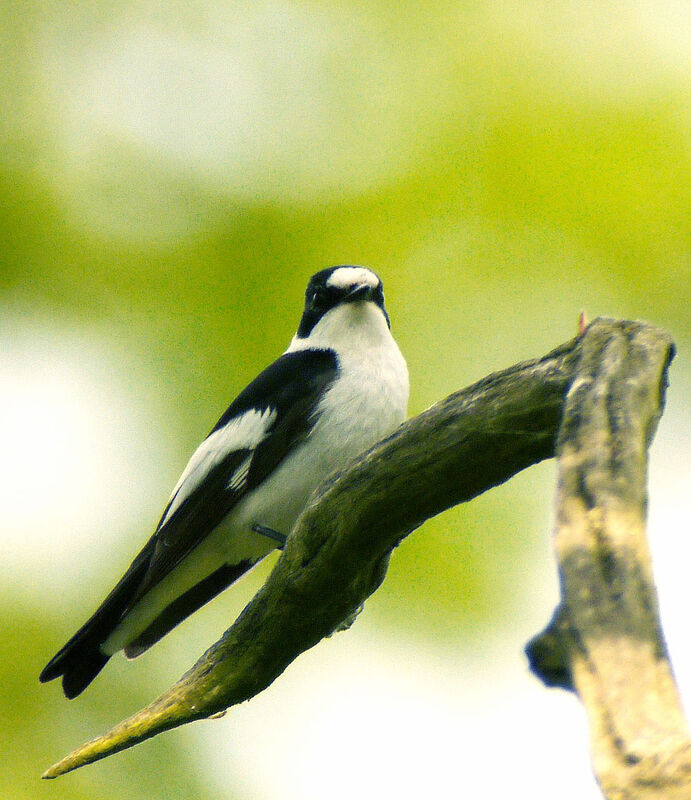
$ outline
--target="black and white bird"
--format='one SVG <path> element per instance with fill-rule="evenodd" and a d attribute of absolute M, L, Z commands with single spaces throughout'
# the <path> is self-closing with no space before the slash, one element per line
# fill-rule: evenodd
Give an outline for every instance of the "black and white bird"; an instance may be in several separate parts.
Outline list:
<path fill-rule="evenodd" d="M 62 676 L 63 691 L 69 699 L 81 693 L 115 653 L 122 649 L 130 659 L 141 654 L 197 609 L 221 592 L 272 550 L 282 545 L 313 490 L 331 473 L 396 428 L 405 418 L 409 387 L 406 363 L 392 336 L 380 278 L 367 268 L 341 265 L 317 272 L 308 283 L 302 319 L 288 349 L 239 394 L 192 456 L 177 483 L 155 532 L 96 612 L 50 661 L 39 677 L 42 683 Z"/>

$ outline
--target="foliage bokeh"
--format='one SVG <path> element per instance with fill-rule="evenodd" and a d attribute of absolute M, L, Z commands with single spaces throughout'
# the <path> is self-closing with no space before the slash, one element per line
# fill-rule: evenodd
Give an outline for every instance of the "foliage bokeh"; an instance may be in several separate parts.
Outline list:
<path fill-rule="evenodd" d="M 509 3 L 200 2 L 154 5 L 133 1 L 120 4 L 2 3 L 0 39 L 4 79 L 0 86 L 0 329 L 6 398 L 22 379 L 36 404 L 31 418 L 3 405 L 2 429 L 29 459 L 20 471 L 6 452 L 2 531 L 14 543 L 2 596 L 3 763 L 0 792 L 8 798 L 92 798 L 218 796 L 219 788 L 195 759 L 192 734 L 172 734 L 56 784 L 37 788 L 36 777 L 52 760 L 164 689 L 220 633 L 258 584 L 268 564 L 134 665 L 118 660 L 85 696 L 71 705 L 35 679 L 42 665 L 112 585 L 149 531 L 187 457 L 235 393 L 286 346 L 297 321 L 305 280 L 316 270 L 334 263 L 364 263 L 382 274 L 395 333 L 412 371 L 411 413 L 492 370 L 541 353 L 574 334 L 579 311 L 648 319 L 671 329 L 680 348 L 677 388 L 688 385 L 689 305 L 689 75 L 682 3 Z M 538 611 L 526 610 L 536 594 L 551 594 L 548 534 L 553 473 L 544 465 L 468 505 L 431 521 L 396 552 L 388 578 L 359 622 L 385 647 L 392 636 L 415 642 L 421 657 L 440 648 L 464 653 L 522 623 L 528 638 Z M 69 437 L 45 440 L 30 435 L 58 413 L 48 388 L 65 363 L 75 378 L 74 413 L 83 423 L 97 415 L 105 444 L 83 466 L 111 504 L 73 521 L 69 509 L 89 502 L 79 481 L 61 485 L 61 466 L 73 450 Z M 84 564 L 60 557 L 76 524 L 81 531 Z M 129 459 L 138 471 L 108 487 L 109 463 Z M 239 776 L 223 797 L 257 796 L 251 782 Z M 58 518 L 45 498 L 56 484 L 67 510 Z M 36 508 L 16 511 L 18 493 Z"/>

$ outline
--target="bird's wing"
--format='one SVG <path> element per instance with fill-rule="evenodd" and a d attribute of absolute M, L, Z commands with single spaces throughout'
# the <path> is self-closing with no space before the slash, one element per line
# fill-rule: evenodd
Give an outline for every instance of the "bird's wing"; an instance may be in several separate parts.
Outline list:
<path fill-rule="evenodd" d="M 336 377 L 337 361 L 334 352 L 326 350 L 305 350 L 285 354 L 266 369 L 236 398 L 192 457 L 175 489 L 154 534 L 136 557 L 125 574 L 93 615 L 48 663 L 39 677 L 44 682 L 62 676 L 66 697 L 73 697 L 80 693 L 103 667 L 109 658 L 100 647 L 117 627 L 134 604 L 169 573 L 218 525 L 240 499 L 263 481 L 290 452 L 308 435 L 316 420 L 315 411 L 320 399 Z M 146 631 L 142 641 L 136 643 L 133 654 L 144 650 L 194 610 L 239 577 L 254 562 L 245 560 L 233 565 L 226 565 L 166 609 L 153 631 Z"/>
<path fill-rule="evenodd" d="M 153 549 L 146 574 L 136 593 L 135 601 L 179 564 L 227 515 L 243 496 L 258 486 L 309 433 L 316 420 L 315 410 L 320 398 L 335 378 L 337 366 L 335 353 L 325 350 L 304 350 L 284 354 L 264 371 L 237 397 L 193 455 L 174 490 L 153 537 Z"/>

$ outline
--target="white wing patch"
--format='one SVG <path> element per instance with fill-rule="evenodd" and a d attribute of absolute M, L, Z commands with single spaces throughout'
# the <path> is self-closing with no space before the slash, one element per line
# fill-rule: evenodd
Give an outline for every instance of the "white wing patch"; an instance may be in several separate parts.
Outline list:
<path fill-rule="evenodd" d="M 276 418 L 277 413 L 275 409 L 268 408 L 263 411 L 256 409 L 251 409 L 232 419 L 222 428 L 214 432 L 202 442 L 190 459 L 171 495 L 171 504 L 161 522 L 161 527 L 192 492 L 200 486 L 211 469 L 225 458 L 231 452 L 242 449 L 254 450 L 264 438 Z M 239 488 L 247 476 L 251 460 L 251 454 L 237 469 L 228 483 L 228 488 Z"/>
<path fill-rule="evenodd" d="M 239 490 L 246 480 L 249 472 L 250 465 L 252 460 L 253 454 L 250 454 L 238 467 L 225 487 L 230 490 Z"/>

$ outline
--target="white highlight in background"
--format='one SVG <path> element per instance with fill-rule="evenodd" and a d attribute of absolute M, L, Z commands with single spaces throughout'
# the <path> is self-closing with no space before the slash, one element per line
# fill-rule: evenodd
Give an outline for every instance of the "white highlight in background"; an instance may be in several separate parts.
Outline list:
<path fill-rule="evenodd" d="M 0 431 L 2 475 L 0 482 L 0 528 L 3 545 L 3 564 L 7 578 L 42 592 L 40 576 L 50 574 L 51 593 L 75 584 L 76 578 L 89 570 L 97 572 L 106 552 L 118 552 L 118 537 L 141 518 L 157 490 L 157 474 L 150 464 L 168 460 L 154 434 L 157 409 L 151 409 L 149 418 L 137 390 L 127 381 L 129 363 L 118 365 L 112 355 L 113 345 L 100 342 L 96 331 L 78 336 L 68 330 L 56 331 L 55 327 L 6 317 L 0 331 Z"/>

